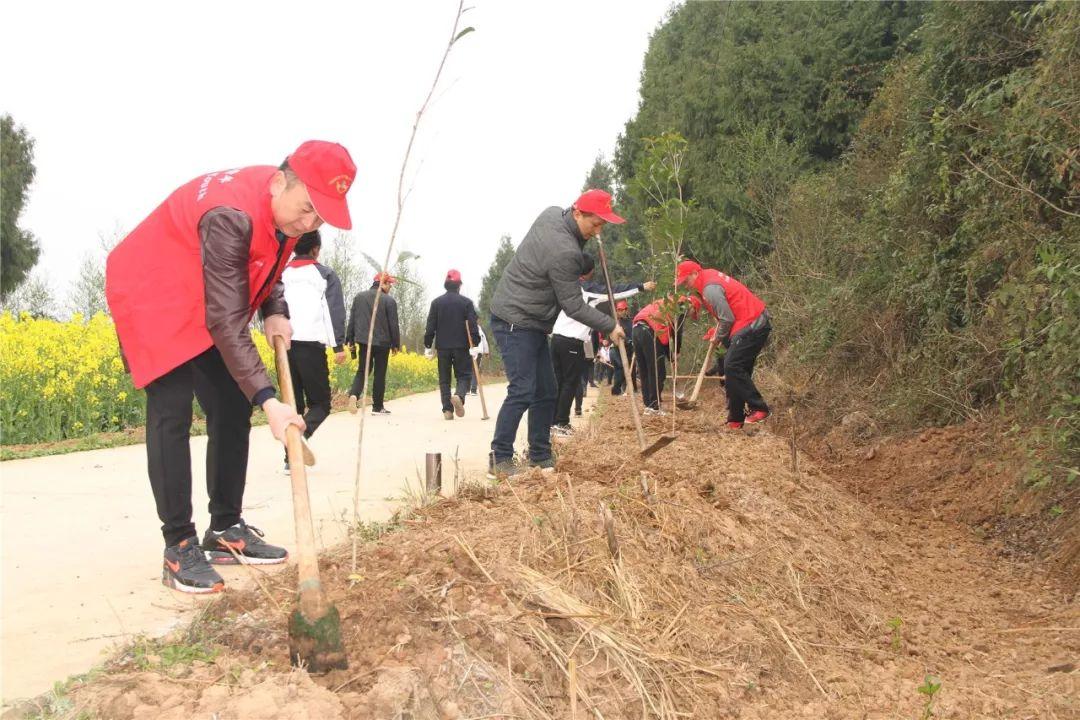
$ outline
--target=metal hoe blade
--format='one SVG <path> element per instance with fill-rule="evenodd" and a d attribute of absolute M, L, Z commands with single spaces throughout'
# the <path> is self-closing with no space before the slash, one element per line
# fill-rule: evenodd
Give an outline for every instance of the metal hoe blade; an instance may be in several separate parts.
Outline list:
<path fill-rule="evenodd" d="M 672 435 L 662 435 L 650 445 L 640 452 L 641 457 L 645 458 L 649 457 L 670 444 L 676 440 L 676 436 Z"/>

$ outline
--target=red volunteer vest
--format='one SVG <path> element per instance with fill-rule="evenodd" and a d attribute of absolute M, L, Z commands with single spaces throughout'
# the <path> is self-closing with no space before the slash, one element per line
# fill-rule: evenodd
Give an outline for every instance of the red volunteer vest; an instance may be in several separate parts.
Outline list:
<path fill-rule="evenodd" d="M 668 325 L 662 322 L 661 305 L 659 301 L 650 304 L 641 309 L 633 318 L 633 323 L 645 322 L 654 332 L 655 338 L 663 345 L 667 345 L 669 341 L 669 334 L 670 330 Z"/>
<path fill-rule="evenodd" d="M 707 285 L 718 284 L 722 286 L 728 303 L 734 315 L 734 321 L 729 335 L 733 335 L 746 326 L 752 323 L 765 309 L 765 304 L 740 282 L 723 273 L 713 269 L 703 269 L 699 273 L 695 283 L 695 288 L 704 301 L 704 289 Z M 706 301 L 704 305 L 713 317 L 717 318 L 716 310 Z"/>
<path fill-rule="evenodd" d="M 269 183 L 277 169 L 271 166 L 255 166 L 206 174 L 178 188 L 111 251 L 106 262 L 106 297 L 135 387 L 143 387 L 214 345 L 206 324 L 206 309 L 199 223 L 206 212 L 218 207 L 229 207 L 245 212 L 252 220 L 252 236 L 248 262 L 250 312 L 252 317 L 280 277 L 297 239 L 290 237 L 282 249 L 276 237 L 271 210 Z"/>

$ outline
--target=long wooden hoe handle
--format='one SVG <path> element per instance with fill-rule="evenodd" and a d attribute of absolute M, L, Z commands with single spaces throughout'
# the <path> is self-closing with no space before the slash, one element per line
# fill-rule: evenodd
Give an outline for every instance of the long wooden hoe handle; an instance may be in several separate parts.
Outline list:
<path fill-rule="evenodd" d="M 631 377 L 627 377 L 626 390 L 630 401 L 631 413 L 641 452 L 647 450 L 647 441 L 642 426 L 636 401 L 633 382 Z M 615 302 L 603 244 L 600 236 L 596 236 L 602 270 L 604 275 L 611 312 L 617 327 L 619 324 Z M 630 368 L 629 360 L 626 352 L 624 340 L 620 339 L 617 344 L 622 362 L 624 368 Z"/>
<path fill-rule="evenodd" d="M 301 432 L 296 425 L 290 424 L 286 430 L 286 446 L 289 462 L 294 512 L 298 574 L 300 611 L 306 619 L 313 621 L 323 617 L 329 608 L 322 590 L 318 566 L 306 473 L 303 456 Z M 277 334 L 274 338 L 274 345 L 277 374 L 283 402 L 295 408 L 295 399 L 284 338 Z"/>
<path fill-rule="evenodd" d="M 489 419 L 479 367 L 476 357 L 470 353 L 473 368 L 476 379 L 477 386 L 482 408 L 482 420 Z M 470 350 L 472 350 L 473 346 L 468 320 L 465 320 L 465 327 L 467 339 Z"/>
<path fill-rule="evenodd" d="M 710 341 L 706 353 L 705 358 L 698 375 L 691 395 L 689 399 L 690 402 L 696 401 L 701 390 L 710 359 L 715 349 L 718 342 L 715 338 L 715 331 L 714 333 L 714 339 Z M 719 323 L 716 328 L 719 329 Z"/>

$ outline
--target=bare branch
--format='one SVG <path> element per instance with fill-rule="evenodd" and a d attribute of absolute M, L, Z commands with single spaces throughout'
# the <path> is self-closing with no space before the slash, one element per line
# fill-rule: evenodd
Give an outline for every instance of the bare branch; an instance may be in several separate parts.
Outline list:
<path fill-rule="evenodd" d="M 995 178 L 972 160 L 966 153 L 962 153 L 966 161 L 977 171 L 995 183 L 1008 189 L 1025 192 L 1034 196 L 1053 209 L 1063 214 L 1074 217 L 1080 218 L 1080 214 L 1068 211 L 1058 206 L 1042 195 L 1023 185 L 1011 185 Z M 1015 183 L 1017 180 L 1003 168 L 1002 169 Z"/>
<path fill-rule="evenodd" d="M 419 125 L 437 87 L 448 57 L 455 42 L 474 29 L 470 27 L 459 32 L 458 28 L 465 9 L 464 0 L 460 0 L 447 45 L 436 72 L 430 88 L 416 116 L 406 148 L 399 175 L 397 195 L 397 212 L 388 243 L 385 260 L 383 264 L 384 272 L 388 272 L 391 257 L 407 194 L 404 189 L 404 180 Z M 357 561 L 358 535 L 355 530 L 359 523 L 359 510 L 360 484 L 362 473 L 362 450 L 366 412 L 365 400 L 370 382 L 365 381 L 359 400 L 360 414 L 355 472 L 353 507 L 353 524 L 351 562 L 351 571 L 356 573 Z M 364 378 L 370 373 L 371 348 L 381 291 L 376 291 L 370 319 L 366 350 L 362 359 Z"/>

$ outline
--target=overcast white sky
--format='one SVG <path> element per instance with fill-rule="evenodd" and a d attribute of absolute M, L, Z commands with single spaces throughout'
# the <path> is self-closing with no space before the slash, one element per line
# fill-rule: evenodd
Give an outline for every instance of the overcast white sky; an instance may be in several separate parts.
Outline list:
<path fill-rule="evenodd" d="M 250 164 L 277 164 L 304 139 L 329 139 L 347 146 L 359 169 L 349 196 L 357 247 L 382 260 L 394 218 L 397 177 L 413 118 L 430 84 L 457 9 L 454 0 L 376 2 L 132 2 L 62 3 L 38 0 L 4 5 L 5 38 L 0 47 L 0 113 L 8 113 L 35 138 L 37 176 L 20 223 L 40 239 L 44 252 L 39 265 L 62 298 L 84 255 L 97 249 L 99 235 L 132 228 L 177 186 L 203 172 Z M 549 0 L 545 2 L 474 0 L 464 22 L 477 28 L 452 51 L 434 106 L 424 118 L 409 175 L 412 188 L 395 248 L 416 251 L 430 297 L 440 292 L 446 268 L 462 270 L 466 292 L 475 296 L 502 233 L 509 233 L 517 243 L 541 209 L 573 201 L 598 151 L 610 156 L 618 133 L 638 106 L 638 83 L 648 38 L 668 12 L 672 0 Z"/>

